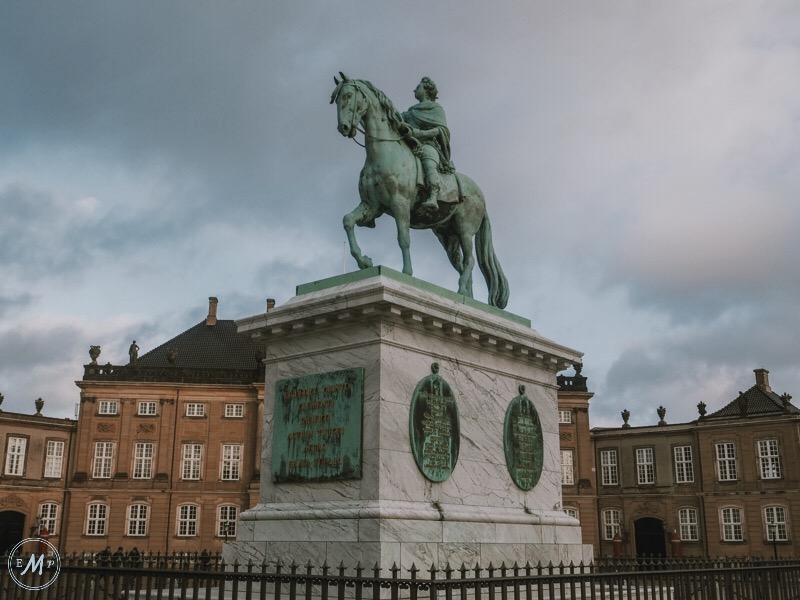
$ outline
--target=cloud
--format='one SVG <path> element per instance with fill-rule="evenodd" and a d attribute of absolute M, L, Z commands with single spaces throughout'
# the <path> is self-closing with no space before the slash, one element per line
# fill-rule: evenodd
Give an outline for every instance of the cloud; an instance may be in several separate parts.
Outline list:
<path fill-rule="evenodd" d="M 594 388 L 593 419 L 615 418 L 621 406 L 651 417 L 659 403 L 669 402 L 669 419 L 691 414 L 698 397 L 725 399 L 731 387 L 747 387 L 753 367 L 765 366 L 790 394 L 800 377 L 790 358 L 797 355 L 795 306 L 799 291 L 796 191 L 800 185 L 800 120 L 797 31 L 800 9 L 791 2 L 701 4 L 505 2 L 497 5 L 410 2 L 399 5 L 355 1 L 282 4 L 244 1 L 231 6 L 209 2 L 121 5 L 85 0 L 67 7 L 57 3 L 7 6 L 0 27 L 0 261 L 3 278 L 0 315 L 15 322 L 0 329 L 0 353 L 25 358 L 30 369 L 0 370 L 0 386 L 9 398 L 25 397 L 53 372 L 46 395 L 56 394 L 64 408 L 75 400 L 74 378 L 89 344 L 102 344 L 105 360 L 124 360 L 131 338 L 145 350 L 203 319 L 208 295 L 217 295 L 232 319 L 263 311 L 265 297 L 288 300 L 297 284 L 338 274 L 342 269 L 342 216 L 356 206 L 364 150 L 335 132 L 335 110 L 328 103 L 336 71 L 371 80 L 403 109 L 413 102 L 411 90 L 423 74 L 436 79 L 451 128 L 455 165 L 476 180 L 486 195 L 496 250 L 511 283 L 510 311 L 534 318 L 534 327 L 549 337 L 587 351 L 585 372 Z M 456 276 L 430 232 L 412 233 L 412 254 L 416 276 L 454 289 Z M 385 216 L 374 230 L 358 229 L 359 244 L 379 264 L 401 268 L 394 223 Z M 476 270 L 476 297 L 486 297 Z M 347 253 L 344 268 L 355 269 Z"/>

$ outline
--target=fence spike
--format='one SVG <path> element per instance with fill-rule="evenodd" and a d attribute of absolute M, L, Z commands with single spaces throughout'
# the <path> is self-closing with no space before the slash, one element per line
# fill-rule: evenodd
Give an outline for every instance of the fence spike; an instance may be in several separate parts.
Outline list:
<path fill-rule="evenodd" d="M 411 579 L 416 579 L 417 574 L 419 570 L 416 566 L 415 562 L 412 562 L 412 564 L 409 570 L 411 577 Z"/>

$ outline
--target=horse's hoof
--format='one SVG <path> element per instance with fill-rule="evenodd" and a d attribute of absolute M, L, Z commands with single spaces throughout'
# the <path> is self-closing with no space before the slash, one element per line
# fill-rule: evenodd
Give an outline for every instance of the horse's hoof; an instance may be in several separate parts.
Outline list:
<path fill-rule="evenodd" d="M 364 256 L 362 260 L 360 265 L 361 269 L 373 268 L 373 263 L 370 257 L 366 256 Z"/>

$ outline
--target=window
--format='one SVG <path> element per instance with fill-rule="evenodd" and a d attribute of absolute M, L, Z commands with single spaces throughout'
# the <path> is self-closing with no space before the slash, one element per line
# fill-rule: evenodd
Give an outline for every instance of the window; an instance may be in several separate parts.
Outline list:
<path fill-rule="evenodd" d="M 559 419 L 559 423 L 569 424 L 573 422 L 571 416 L 572 414 L 570 410 L 558 410 Z"/>
<path fill-rule="evenodd" d="M 244 415 L 244 404 L 225 404 L 225 417 L 232 418 L 242 418 Z"/>
<path fill-rule="evenodd" d="M 39 522 L 40 532 L 46 528 L 50 536 L 57 534 L 57 530 L 58 504 L 50 502 L 46 502 L 39 505 Z"/>
<path fill-rule="evenodd" d="M 573 455 L 573 450 L 561 450 L 561 481 L 562 485 L 574 485 Z"/>
<path fill-rule="evenodd" d="M 786 511 L 784 507 L 780 506 L 769 506 L 764 509 L 764 519 L 767 536 L 765 537 L 769 541 L 788 541 L 788 531 L 786 519 Z"/>
<path fill-rule="evenodd" d="M 723 541 L 730 542 L 743 541 L 742 512 L 740 508 L 730 507 L 722 509 L 721 514 Z"/>
<path fill-rule="evenodd" d="M 186 417 L 203 417 L 205 414 L 205 405 L 201 403 L 186 403 Z"/>
<path fill-rule="evenodd" d="M 98 414 L 103 415 L 114 415 L 118 414 L 118 405 L 117 401 L 104 400 L 99 402 Z"/>
<path fill-rule="evenodd" d="M 178 508 L 177 535 L 183 537 L 191 537 L 197 535 L 197 523 L 198 507 L 195 505 L 180 505 Z"/>
<path fill-rule="evenodd" d="M 234 505 L 224 505 L 219 507 L 218 511 L 217 530 L 217 535 L 220 537 L 236 536 L 236 523 L 238 512 L 238 507 Z"/>
<path fill-rule="evenodd" d="M 199 480 L 201 471 L 202 449 L 202 444 L 183 444 L 182 479 L 187 480 Z"/>
<path fill-rule="evenodd" d="M 770 439 L 768 440 L 759 440 L 757 444 L 760 474 L 761 479 L 781 479 L 781 473 L 778 439 Z"/>
<path fill-rule="evenodd" d="M 736 460 L 735 444 L 731 442 L 719 443 L 715 445 L 717 473 L 717 477 L 719 481 L 733 481 L 737 480 Z"/>
<path fill-rule="evenodd" d="M 139 401 L 137 407 L 137 414 L 140 416 L 153 416 L 157 414 L 157 403 L 154 401 Z"/>
<path fill-rule="evenodd" d="M 651 484 L 655 483 L 654 466 L 654 453 L 653 448 L 637 448 L 635 452 L 636 456 L 637 474 L 637 480 L 638 484 Z"/>
<path fill-rule="evenodd" d="M 44 477 L 60 478 L 61 476 L 64 451 L 65 444 L 63 441 L 49 440 L 47 442 L 46 449 Z"/>
<path fill-rule="evenodd" d="M 100 503 L 88 504 L 86 531 L 86 536 L 102 536 L 106 535 L 107 509 L 107 505 Z"/>
<path fill-rule="evenodd" d="M 149 510 L 149 506 L 145 504 L 133 504 L 128 507 L 127 524 L 126 530 L 128 536 L 143 536 L 147 535 L 147 530 Z"/>
<path fill-rule="evenodd" d="M 241 454 L 241 445 L 236 444 L 234 445 L 223 445 L 222 450 L 221 480 L 239 480 L 240 476 Z"/>
<path fill-rule="evenodd" d="M 699 540 L 698 511 L 693 508 L 681 508 L 678 512 L 678 518 L 680 530 L 680 539 L 683 541 L 695 541 Z"/>
<path fill-rule="evenodd" d="M 675 475 L 677 483 L 689 483 L 694 482 L 693 464 L 692 457 L 692 446 L 676 446 L 674 449 Z"/>
<path fill-rule="evenodd" d="M 93 478 L 100 479 L 106 479 L 111 477 L 113 464 L 114 448 L 114 442 L 95 442 L 95 449 L 93 471 Z"/>
<path fill-rule="evenodd" d="M 615 450 L 603 450 L 600 452 L 601 472 L 601 477 L 602 485 L 618 485 L 618 468 L 617 451 Z"/>
<path fill-rule="evenodd" d="M 616 534 L 621 534 L 621 529 L 620 525 L 621 519 L 621 511 L 617 509 L 607 509 L 602 512 L 603 518 L 603 534 L 605 540 L 613 540 Z"/>
<path fill-rule="evenodd" d="M 138 479 L 148 479 L 152 477 L 152 472 L 154 452 L 154 443 L 150 442 L 139 442 L 135 444 L 134 451 L 133 478 Z"/>
<path fill-rule="evenodd" d="M 27 442 L 27 438 L 19 437 L 8 437 L 5 466 L 5 475 L 24 476 L 25 457 Z"/>
<path fill-rule="evenodd" d="M 578 519 L 578 510 L 574 508 L 570 507 L 564 507 L 563 511 L 569 516 L 573 518 Z"/>

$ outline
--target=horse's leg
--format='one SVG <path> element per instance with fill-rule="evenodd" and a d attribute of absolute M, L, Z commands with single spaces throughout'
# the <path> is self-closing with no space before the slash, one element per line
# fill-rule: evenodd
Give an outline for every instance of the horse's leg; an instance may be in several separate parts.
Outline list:
<path fill-rule="evenodd" d="M 391 213 L 396 222 L 398 243 L 401 250 L 403 262 L 403 266 L 402 273 L 412 276 L 413 272 L 410 251 L 410 202 L 405 199 L 393 199 L 390 204 L 391 208 Z"/>
<path fill-rule="evenodd" d="M 354 230 L 355 225 L 366 221 L 376 216 L 373 208 L 362 202 L 352 211 L 343 217 L 343 225 L 347 235 L 351 254 L 356 261 L 359 268 L 364 269 L 372 267 L 373 265 L 371 258 L 362 254 L 361 250 L 357 242 Z"/>
<path fill-rule="evenodd" d="M 473 255 L 473 238 L 470 232 L 461 230 L 459 234 L 462 256 L 462 269 L 460 273 L 458 293 L 473 298 L 472 281 L 472 274 L 475 263 L 475 259 Z"/>
<path fill-rule="evenodd" d="M 463 268 L 459 238 L 455 235 L 434 229 L 434 233 L 445 250 L 447 256 L 451 264 L 457 271 L 461 275 Z"/>

